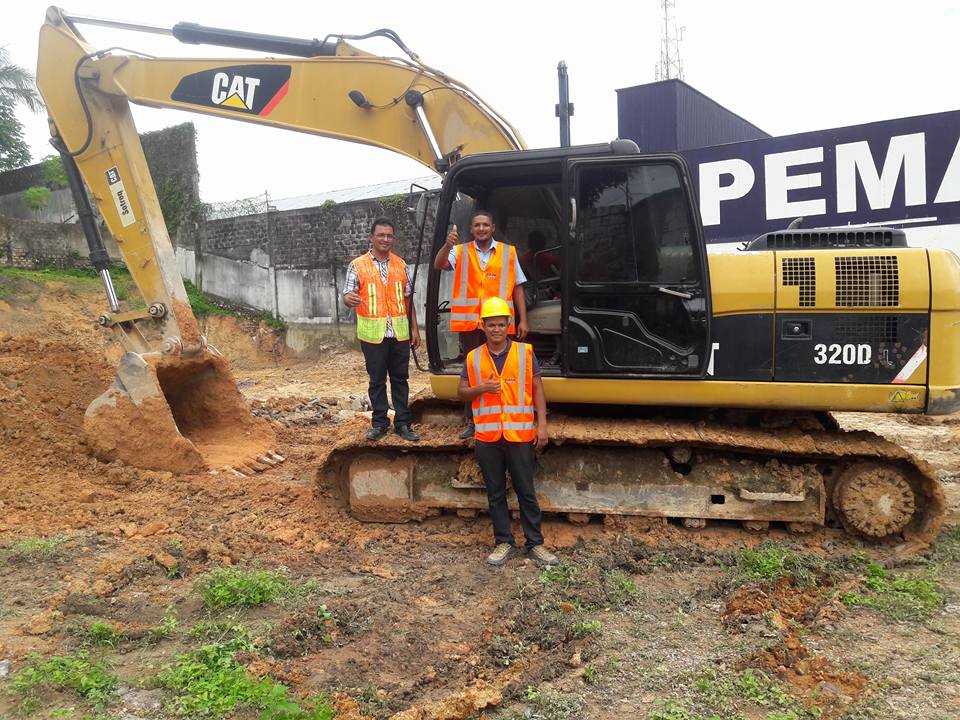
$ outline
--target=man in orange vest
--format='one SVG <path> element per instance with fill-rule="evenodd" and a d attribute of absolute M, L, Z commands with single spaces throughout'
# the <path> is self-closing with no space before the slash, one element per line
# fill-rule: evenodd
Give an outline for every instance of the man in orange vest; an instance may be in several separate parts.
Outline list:
<path fill-rule="evenodd" d="M 457 395 L 471 404 L 475 431 L 475 454 L 485 481 L 496 546 L 486 561 L 492 565 L 504 565 L 516 552 L 506 494 L 506 473 L 508 469 L 519 506 L 521 523 L 529 556 L 541 564 L 556 565 L 558 558 L 543 546 L 540 510 L 534 488 L 534 446 L 539 449 L 547 444 L 546 406 L 539 365 L 531 345 L 509 339 L 510 309 L 505 300 L 495 297 L 485 300 L 480 313 L 486 343 L 468 352 Z"/>
<path fill-rule="evenodd" d="M 455 224 L 434 260 L 435 269 L 455 272 L 451 305 L 450 329 L 459 334 L 460 349 L 463 356 L 486 340 L 481 327 L 480 310 L 485 299 L 495 297 L 504 300 L 511 312 L 508 332 L 523 341 L 528 331 L 526 301 L 522 286 L 526 281 L 515 246 L 494 240 L 495 227 L 492 212 L 485 210 L 475 210 L 471 217 L 471 234 L 474 241 L 457 245 L 459 234 Z M 460 439 L 468 439 L 474 435 L 469 403 L 464 410 L 468 425 L 460 435 Z M 520 320 L 515 327 L 512 319 L 514 315 Z"/>
<path fill-rule="evenodd" d="M 415 312 L 409 310 L 413 290 L 409 268 L 401 258 L 391 252 L 395 232 L 393 222 L 384 216 L 373 221 L 369 235 L 370 251 L 353 260 L 347 270 L 343 296 L 346 305 L 357 310 L 357 331 L 369 378 L 368 394 L 373 411 L 371 429 L 366 436 L 368 440 L 377 441 L 390 430 L 386 389 L 386 379 L 389 374 L 394 411 L 394 431 L 405 440 L 415 442 L 421 438 L 411 429 L 408 380 L 410 350 L 419 346 L 420 338 Z"/>

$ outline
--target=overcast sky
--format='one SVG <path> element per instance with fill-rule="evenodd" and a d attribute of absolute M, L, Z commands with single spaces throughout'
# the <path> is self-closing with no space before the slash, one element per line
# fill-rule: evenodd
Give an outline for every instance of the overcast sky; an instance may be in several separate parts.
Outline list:
<path fill-rule="evenodd" d="M 469 85 L 520 130 L 530 148 L 558 145 L 556 64 L 563 58 L 570 69 L 571 98 L 576 106 L 571 135 L 576 144 L 611 140 L 617 133 L 616 89 L 653 81 L 663 26 L 659 0 L 559 2 L 500 1 L 466 4 L 426 0 L 414 4 L 365 0 L 349 2 L 240 2 L 167 0 L 161 3 L 70 0 L 72 13 L 169 26 L 182 20 L 232 29 L 322 39 L 328 33 L 359 34 L 381 27 L 393 28 L 424 61 Z M 960 108 L 957 51 L 960 34 L 960 3 L 955 1 L 805 0 L 798 2 L 750 0 L 676 0 L 675 16 L 684 29 L 681 52 L 686 82 L 775 136 Z M 264 193 L 280 198 L 426 175 L 425 167 L 389 151 L 177 111 L 133 107 L 135 120 L 141 132 L 192 120 L 197 127 L 202 199 L 210 203 Z M 0 16 L 0 41 L 19 65 L 35 71 L 38 33 L 48 3 L 22 0 L 6 4 Z M 171 38 L 85 26 L 80 30 L 95 47 L 119 45 L 153 54 L 180 57 L 239 57 L 228 50 L 181 44 Z M 45 119 L 21 109 L 17 114 L 24 123 L 35 161 L 50 153 Z M 394 47 L 379 41 L 358 44 L 365 50 L 395 55 Z"/>

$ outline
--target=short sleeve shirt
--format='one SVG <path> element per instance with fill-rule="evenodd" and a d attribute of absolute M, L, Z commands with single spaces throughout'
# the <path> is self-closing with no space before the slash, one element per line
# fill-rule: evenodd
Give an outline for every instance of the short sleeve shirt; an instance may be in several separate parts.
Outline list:
<path fill-rule="evenodd" d="M 477 249 L 479 262 L 481 269 L 485 269 L 490 259 L 500 244 L 494 238 L 489 248 L 485 251 L 480 249 L 475 240 L 472 241 Z M 515 253 L 515 258 L 514 267 L 517 287 L 528 281 L 521 267 L 519 260 L 519 253 Z M 456 267 L 456 246 L 450 250 L 448 257 L 449 267 L 443 269 L 446 271 L 453 271 Z"/>

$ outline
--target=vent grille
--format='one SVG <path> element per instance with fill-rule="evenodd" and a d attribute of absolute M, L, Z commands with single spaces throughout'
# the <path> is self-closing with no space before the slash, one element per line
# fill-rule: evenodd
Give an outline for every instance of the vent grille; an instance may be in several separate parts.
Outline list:
<path fill-rule="evenodd" d="M 836 280 L 836 306 L 841 307 L 890 307 L 899 305 L 899 277 L 898 258 L 894 256 L 853 256 L 835 258 Z"/>
<path fill-rule="evenodd" d="M 895 344 L 898 340 L 898 320 L 896 315 L 881 315 L 868 317 L 843 317 L 836 320 L 833 327 L 833 341 L 851 343 Z"/>
<path fill-rule="evenodd" d="M 799 307 L 812 307 L 816 305 L 816 275 L 814 258 L 806 257 L 790 257 L 782 259 L 783 287 L 799 287 Z"/>
<path fill-rule="evenodd" d="M 750 241 L 744 249 L 751 250 L 798 250 L 832 248 L 878 248 L 907 247 L 906 236 L 903 231 L 886 228 L 873 228 L 854 230 L 845 229 L 807 230 L 785 230 L 762 235 Z"/>

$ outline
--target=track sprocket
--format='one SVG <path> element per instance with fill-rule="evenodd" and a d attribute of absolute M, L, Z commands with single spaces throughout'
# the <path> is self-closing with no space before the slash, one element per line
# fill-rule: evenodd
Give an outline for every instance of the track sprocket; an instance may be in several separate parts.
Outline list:
<path fill-rule="evenodd" d="M 897 468 L 872 463 L 858 463 L 848 469 L 838 481 L 833 491 L 833 506 L 847 530 L 871 538 L 881 538 L 901 532 L 912 520 L 916 507 L 916 496 L 909 482 Z"/>

